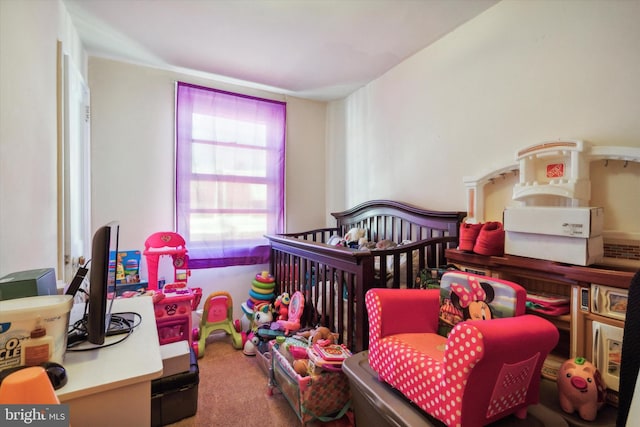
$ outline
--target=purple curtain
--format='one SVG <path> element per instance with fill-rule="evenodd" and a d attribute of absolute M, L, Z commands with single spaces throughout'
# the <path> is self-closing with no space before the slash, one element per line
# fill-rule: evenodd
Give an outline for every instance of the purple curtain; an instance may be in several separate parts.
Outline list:
<path fill-rule="evenodd" d="M 189 268 L 204 268 L 267 263 L 269 259 L 269 244 L 263 235 L 282 232 L 284 223 L 284 204 L 286 103 L 241 95 L 178 82 L 176 96 L 176 214 L 177 232 L 185 238 L 189 254 Z"/>

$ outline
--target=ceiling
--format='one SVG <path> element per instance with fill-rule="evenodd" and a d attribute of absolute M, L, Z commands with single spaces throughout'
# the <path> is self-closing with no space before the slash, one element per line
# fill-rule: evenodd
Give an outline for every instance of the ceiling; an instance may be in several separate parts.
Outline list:
<path fill-rule="evenodd" d="M 215 79 L 313 100 L 331 100 L 345 97 L 495 4 L 500 0 L 63 0 L 88 54 L 137 64 L 202 75 Z"/>

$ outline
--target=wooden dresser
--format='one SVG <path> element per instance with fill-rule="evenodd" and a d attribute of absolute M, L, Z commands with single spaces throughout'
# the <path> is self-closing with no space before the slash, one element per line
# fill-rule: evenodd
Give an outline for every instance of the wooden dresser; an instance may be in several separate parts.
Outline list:
<path fill-rule="evenodd" d="M 512 281 L 521 285 L 531 292 L 564 296 L 570 298 L 570 313 L 562 316 L 546 316 L 537 312 L 532 312 L 549 320 L 557 327 L 560 334 L 560 341 L 544 365 L 557 366 L 566 359 L 581 356 L 593 361 L 594 323 L 603 322 L 619 329 L 624 328 L 624 320 L 606 318 L 592 311 L 590 303 L 591 297 L 590 292 L 594 285 L 619 289 L 622 293 L 627 290 L 636 269 L 632 267 L 579 266 L 512 255 L 496 256 L 484 256 L 449 248 L 446 252 L 447 262 L 464 271 L 486 275 Z M 564 416 L 571 426 L 591 425 L 581 420 L 576 416 L 563 413 L 557 402 L 554 380 L 545 379 L 548 388 L 542 399 L 543 403 Z M 616 390 L 609 390 L 606 397 L 609 405 L 600 412 L 595 426 L 615 426 L 617 395 Z"/>
<path fill-rule="evenodd" d="M 578 266 L 543 260 L 510 255 L 498 256 L 484 256 L 449 248 L 446 252 L 447 261 L 464 271 L 473 272 L 516 282 L 526 288 L 530 292 L 565 296 L 570 298 L 570 313 L 560 316 L 547 316 L 538 312 L 531 312 L 546 318 L 558 327 L 560 334 L 560 341 L 552 353 L 556 365 L 569 358 L 581 356 L 594 361 L 594 324 L 603 323 L 616 329 L 623 329 L 625 320 L 606 317 L 593 311 L 591 301 L 591 293 L 595 286 L 619 289 L 622 294 L 628 289 L 631 280 L 636 270 L 630 267 Z M 611 403 L 616 405 L 617 395 L 613 390 L 610 396 Z M 549 360 L 549 366 L 553 366 L 553 360 Z"/>

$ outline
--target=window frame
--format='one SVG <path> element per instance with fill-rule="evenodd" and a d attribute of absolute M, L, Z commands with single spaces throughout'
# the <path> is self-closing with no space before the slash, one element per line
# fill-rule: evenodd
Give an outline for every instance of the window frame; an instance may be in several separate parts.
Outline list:
<path fill-rule="evenodd" d="M 185 238 L 189 253 L 189 267 L 193 269 L 269 263 L 270 247 L 264 234 L 281 233 L 284 227 L 285 191 L 286 103 L 176 81 L 176 115 L 175 119 L 176 133 L 175 216 L 177 232 Z M 213 163 L 211 170 L 215 173 L 194 172 L 193 152 L 195 144 L 212 147 L 212 152 L 221 149 L 260 150 L 265 153 L 265 175 L 221 173 Z M 196 239 L 192 234 L 194 215 L 200 214 L 218 216 L 221 225 L 226 222 L 225 214 L 262 214 L 266 215 L 266 231 L 259 236 L 255 235 L 249 239 L 218 239 L 206 240 Z M 193 117 L 196 113 L 211 116 L 214 124 L 217 116 L 238 121 L 256 122 L 265 128 L 266 140 L 263 145 L 231 141 L 194 139 Z M 219 192 L 221 187 L 246 184 L 266 185 L 265 207 L 194 206 L 194 196 L 207 181 Z M 242 112 L 243 107 L 255 108 L 259 115 L 259 121 Z M 217 204 L 217 197 L 211 197 L 212 203 Z M 199 104 L 211 101 L 211 106 Z M 234 199 L 233 195 L 222 200 Z M 208 101 L 208 95 L 214 100 Z M 240 199 L 236 193 L 235 199 Z"/>

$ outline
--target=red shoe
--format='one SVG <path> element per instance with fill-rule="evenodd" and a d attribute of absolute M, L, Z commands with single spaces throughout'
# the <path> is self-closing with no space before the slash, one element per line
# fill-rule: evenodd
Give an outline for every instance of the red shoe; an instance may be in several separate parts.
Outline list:
<path fill-rule="evenodd" d="M 472 251 L 480 255 L 493 256 L 502 256 L 504 252 L 505 231 L 501 222 L 495 221 L 497 222 L 486 222 L 482 227 L 479 233 Z"/>
<path fill-rule="evenodd" d="M 460 227 L 459 238 L 459 244 L 458 249 L 464 251 L 472 252 L 478 236 L 483 225 L 484 224 L 478 223 L 479 224 L 462 223 Z"/>

